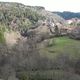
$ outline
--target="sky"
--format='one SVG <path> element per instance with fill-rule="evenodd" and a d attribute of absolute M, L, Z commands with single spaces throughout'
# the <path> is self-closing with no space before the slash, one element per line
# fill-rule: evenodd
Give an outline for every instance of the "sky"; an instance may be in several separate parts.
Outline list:
<path fill-rule="evenodd" d="M 53 11 L 62 11 L 60 12 L 67 11 L 76 12 L 80 12 L 80 0 L 0 0 L 0 1 L 9 2 L 17 2 L 22 3 L 26 5 L 37 6 L 41 6 L 45 7 L 46 10 Z"/>

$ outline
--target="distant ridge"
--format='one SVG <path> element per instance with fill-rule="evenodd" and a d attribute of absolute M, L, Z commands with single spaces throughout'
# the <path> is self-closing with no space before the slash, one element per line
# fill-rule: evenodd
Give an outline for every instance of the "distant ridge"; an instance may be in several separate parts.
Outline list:
<path fill-rule="evenodd" d="M 80 18 L 80 12 L 73 12 L 66 11 L 62 12 L 52 12 L 55 13 L 60 16 L 64 18 L 65 19 L 78 18 Z"/>

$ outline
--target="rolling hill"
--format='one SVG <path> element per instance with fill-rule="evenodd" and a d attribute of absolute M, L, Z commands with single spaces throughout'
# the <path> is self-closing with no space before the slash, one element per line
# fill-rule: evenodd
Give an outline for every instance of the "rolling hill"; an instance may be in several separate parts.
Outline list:
<path fill-rule="evenodd" d="M 66 11 L 62 12 L 52 12 L 64 18 L 65 19 L 78 18 L 80 18 L 80 12 L 73 12 Z"/>

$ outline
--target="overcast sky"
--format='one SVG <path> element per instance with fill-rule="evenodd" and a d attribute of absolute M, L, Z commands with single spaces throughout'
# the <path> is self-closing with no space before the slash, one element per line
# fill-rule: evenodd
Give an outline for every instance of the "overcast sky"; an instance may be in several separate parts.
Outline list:
<path fill-rule="evenodd" d="M 76 12 L 80 12 L 80 0 L 0 0 L 0 1 L 11 2 L 17 2 L 22 3 L 26 5 L 37 6 L 44 6 L 47 10 L 54 11 L 69 11 Z"/>

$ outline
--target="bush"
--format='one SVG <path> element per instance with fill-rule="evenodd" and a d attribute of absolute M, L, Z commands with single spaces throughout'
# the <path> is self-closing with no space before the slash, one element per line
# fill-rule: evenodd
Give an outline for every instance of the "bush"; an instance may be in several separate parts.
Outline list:
<path fill-rule="evenodd" d="M 4 33 L 4 27 L 0 26 L 0 43 L 4 43 L 5 42 Z"/>

